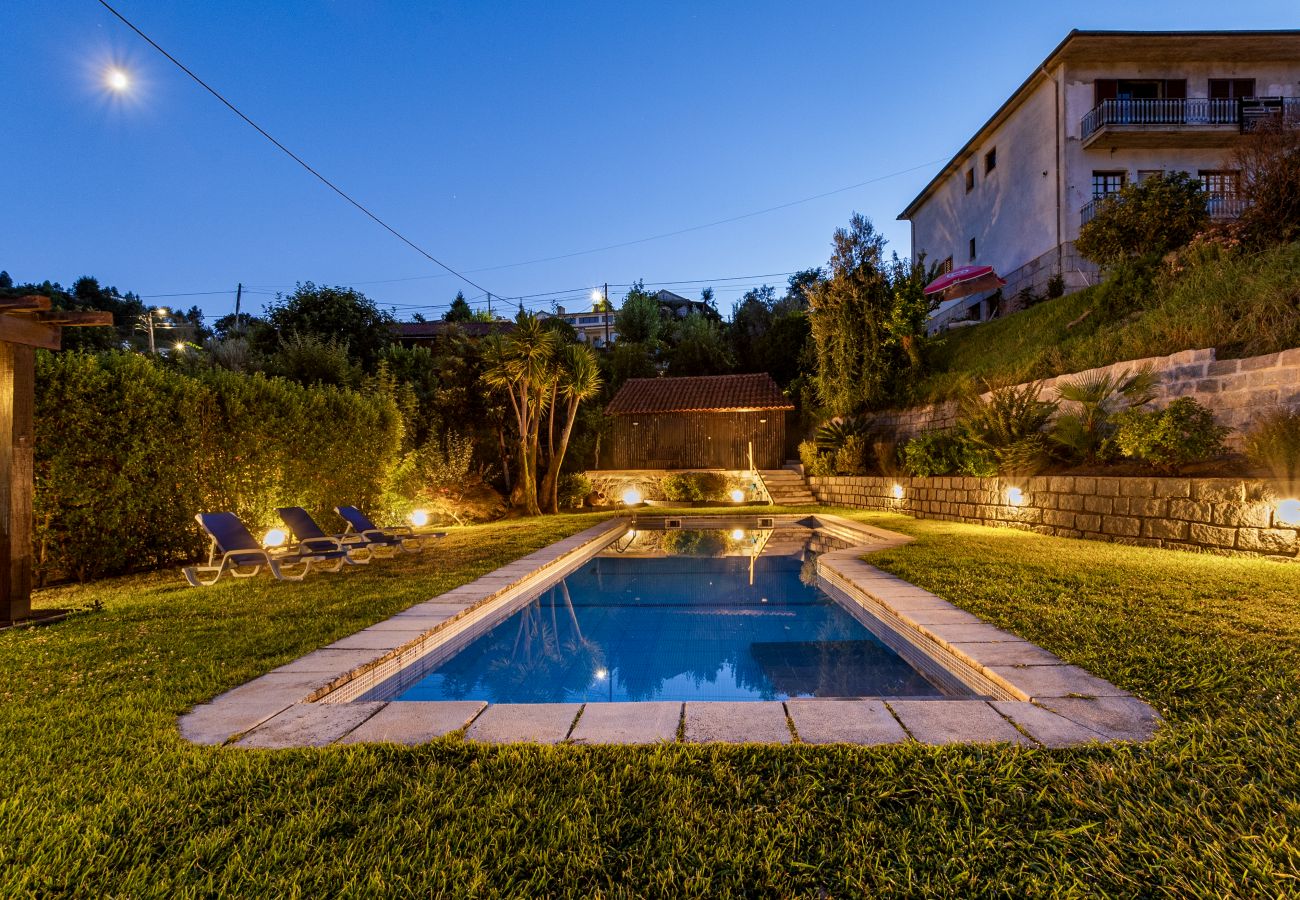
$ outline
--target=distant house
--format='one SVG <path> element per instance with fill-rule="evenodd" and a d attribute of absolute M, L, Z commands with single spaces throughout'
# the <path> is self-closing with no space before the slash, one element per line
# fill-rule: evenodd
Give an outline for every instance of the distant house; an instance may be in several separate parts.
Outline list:
<path fill-rule="evenodd" d="M 558 318 L 574 328 L 579 340 L 596 348 L 602 348 L 618 339 L 614 323 L 616 313 L 611 310 L 607 311 L 593 310 L 581 312 L 568 312 L 560 305 L 554 313 L 538 312 L 538 318 Z"/>
<path fill-rule="evenodd" d="M 471 338 L 481 338 L 493 333 L 508 333 L 516 328 L 513 323 L 505 320 L 486 322 L 481 321 L 451 322 L 440 320 L 425 322 L 405 322 L 395 323 L 393 327 L 393 337 L 402 346 L 431 346 L 437 338 L 453 331 L 458 331 Z"/>
<path fill-rule="evenodd" d="M 1074 242 L 1101 202 L 1134 180 L 1183 170 L 1202 181 L 1214 218 L 1232 218 L 1240 213 L 1239 176 L 1229 160 L 1241 134 L 1262 118 L 1300 119 L 1300 31 L 1075 31 L 1062 41 L 898 216 L 911 223 L 913 255 L 948 269 L 968 265 L 991 266 L 1008 282 L 1000 296 L 986 292 L 948 301 L 932 320 L 932 329 L 949 323 L 983 321 L 1012 310 L 1006 302 L 1024 289 L 1042 296 L 1050 279 L 1059 276 L 1068 292 L 1096 282 L 1098 269 L 1076 253 Z"/>
<path fill-rule="evenodd" d="M 627 380 L 605 410 L 612 420 L 610 469 L 681 469 L 702 468 L 749 469 L 751 446 L 755 469 L 779 469 L 785 457 L 785 415 L 794 408 L 768 374 L 755 374 L 667 378 L 640 378 Z"/>
<path fill-rule="evenodd" d="M 667 312 L 675 318 L 681 319 L 685 318 L 692 312 L 704 313 L 712 308 L 704 300 L 692 300 L 666 290 L 659 290 L 655 296 L 662 312 Z"/>

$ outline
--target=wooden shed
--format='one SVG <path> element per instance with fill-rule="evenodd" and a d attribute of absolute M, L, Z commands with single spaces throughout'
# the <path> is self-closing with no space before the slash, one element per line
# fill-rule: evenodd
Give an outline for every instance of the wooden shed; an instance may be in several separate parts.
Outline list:
<path fill-rule="evenodd" d="M 779 469 L 784 461 L 786 412 L 794 408 L 768 374 L 631 379 L 625 383 L 605 410 L 612 419 L 611 450 L 608 469 L 684 469 L 703 468 L 748 469 L 751 444 L 756 469 Z"/>

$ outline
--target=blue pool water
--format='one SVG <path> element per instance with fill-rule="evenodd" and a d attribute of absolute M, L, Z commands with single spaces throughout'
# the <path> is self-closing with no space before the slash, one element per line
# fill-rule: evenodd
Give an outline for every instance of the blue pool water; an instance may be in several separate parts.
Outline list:
<path fill-rule="evenodd" d="M 529 703 L 673 700 L 769 700 L 796 697 L 939 696 L 941 692 L 828 596 L 811 584 L 801 543 L 792 552 L 787 543 L 785 552 L 767 552 L 752 560 L 746 556 L 621 556 L 617 550 L 606 551 L 479 637 L 399 694 L 399 700 L 483 700 L 495 703 Z M 686 551 L 700 553 L 700 546 L 688 546 Z"/>

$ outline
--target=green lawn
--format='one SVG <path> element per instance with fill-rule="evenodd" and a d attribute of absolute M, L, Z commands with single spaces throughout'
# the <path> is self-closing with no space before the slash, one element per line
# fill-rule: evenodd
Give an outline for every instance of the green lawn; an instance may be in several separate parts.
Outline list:
<path fill-rule="evenodd" d="M 417 748 L 382 746 L 267 752 L 191 747 L 178 738 L 176 716 L 230 687 L 594 522 L 590 515 L 455 529 L 436 553 L 286 585 L 260 579 L 195 591 L 170 572 L 41 592 L 38 606 L 98 607 L 60 625 L 0 633 L 0 896 L 169 896 L 695 895 L 850 896 L 1283 896 L 1300 894 L 1300 566 L 1123 547 L 850 511 L 852 517 L 918 536 L 908 547 L 874 555 L 873 561 L 1139 694 L 1157 706 L 1169 724 L 1152 744 L 1046 752 L 1006 748 L 476 747 L 454 738 Z"/>

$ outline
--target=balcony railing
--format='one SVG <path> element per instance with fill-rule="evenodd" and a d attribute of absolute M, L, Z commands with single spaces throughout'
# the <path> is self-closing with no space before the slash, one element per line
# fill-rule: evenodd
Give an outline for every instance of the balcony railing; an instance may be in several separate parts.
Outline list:
<path fill-rule="evenodd" d="M 1103 127 L 1115 125 L 1231 125 L 1241 122 L 1239 103 L 1234 99 L 1193 98 L 1189 99 L 1120 99 L 1106 100 L 1085 115 L 1082 124 L 1082 135 L 1085 139 Z"/>
<path fill-rule="evenodd" d="M 1235 219 L 1241 216 L 1246 204 L 1244 199 L 1235 195 L 1213 195 L 1207 198 L 1207 206 L 1210 217 L 1217 220 Z M 1081 226 L 1086 225 L 1093 220 L 1104 204 L 1111 201 L 1120 202 L 1116 194 L 1092 199 L 1082 207 L 1080 212 Z"/>

